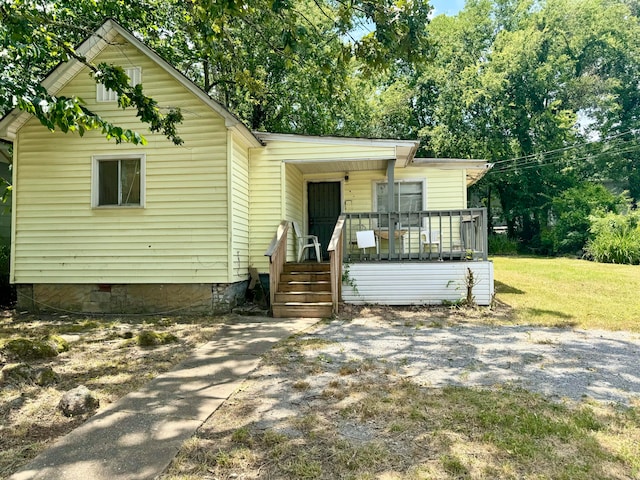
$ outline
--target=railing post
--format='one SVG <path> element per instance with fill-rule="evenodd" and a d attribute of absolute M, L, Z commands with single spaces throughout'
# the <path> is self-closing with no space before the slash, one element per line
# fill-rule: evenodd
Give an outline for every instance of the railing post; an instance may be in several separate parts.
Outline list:
<path fill-rule="evenodd" d="M 272 309 L 277 291 L 278 285 L 285 261 L 287 257 L 287 237 L 289 226 L 289 221 L 283 220 L 278 227 L 277 231 L 265 255 L 269 257 L 269 285 L 270 309 Z"/>
<path fill-rule="evenodd" d="M 331 289 L 332 303 L 332 312 L 337 315 L 339 303 L 341 299 L 343 250 L 343 236 L 345 220 L 344 214 L 338 218 L 330 241 L 328 247 L 330 261 Z"/>
<path fill-rule="evenodd" d="M 483 260 L 488 260 L 488 212 L 486 208 L 481 209 L 481 214 L 482 222 L 481 229 L 483 241 Z"/>

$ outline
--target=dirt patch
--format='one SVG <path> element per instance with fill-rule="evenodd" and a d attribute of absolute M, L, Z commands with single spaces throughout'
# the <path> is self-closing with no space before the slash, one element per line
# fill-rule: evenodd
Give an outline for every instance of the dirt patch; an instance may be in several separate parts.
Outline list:
<path fill-rule="evenodd" d="M 0 353 L 0 368 L 15 361 L 13 350 L 1 348 L 13 339 L 22 338 L 37 341 L 55 336 L 64 340 L 69 348 L 52 358 L 21 360 L 34 369 L 50 368 L 55 374 L 55 383 L 41 387 L 34 381 L 15 379 L 4 381 L 0 393 L 0 478 L 4 478 L 32 459 L 55 439 L 69 432 L 85 421 L 90 414 L 67 418 L 56 408 L 63 393 L 83 384 L 96 394 L 102 409 L 129 392 L 137 389 L 159 374 L 168 370 L 188 356 L 195 347 L 206 342 L 223 324 L 225 318 L 201 317 L 122 317 L 118 316 L 92 317 L 61 315 L 34 316 L 30 315 L 18 315 L 10 311 L 4 311 L 0 320 Z M 150 346 L 140 346 L 139 334 L 162 339 L 172 338 L 171 343 L 157 342 Z"/>

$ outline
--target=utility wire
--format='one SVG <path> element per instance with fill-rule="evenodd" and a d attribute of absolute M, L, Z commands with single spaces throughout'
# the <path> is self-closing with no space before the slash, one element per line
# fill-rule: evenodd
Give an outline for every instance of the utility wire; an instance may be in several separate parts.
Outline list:
<path fill-rule="evenodd" d="M 527 164 L 512 166 L 506 166 L 495 170 L 491 169 L 489 173 L 511 173 L 517 171 L 526 170 L 534 168 L 541 168 L 557 164 L 562 162 L 566 162 L 569 159 L 561 158 L 557 158 L 557 159 L 543 163 Z M 591 159 L 606 155 L 616 155 L 633 152 L 639 150 L 640 150 L 640 145 L 635 145 L 613 152 L 609 151 L 596 153 L 573 159 L 570 160 L 573 162 L 577 162 Z"/>
<path fill-rule="evenodd" d="M 507 169 L 518 168 L 533 163 L 539 165 L 552 162 L 558 159 L 563 159 L 570 160 L 563 154 L 567 153 L 565 149 L 558 149 L 553 155 L 541 156 L 532 156 L 522 157 L 518 160 L 511 160 L 509 164 L 505 164 L 507 161 L 494 162 L 494 165 L 501 163 L 498 167 L 493 169 L 495 172 Z M 593 152 L 588 155 L 602 155 L 606 154 L 611 155 L 615 155 L 626 152 L 620 147 L 628 148 L 618 142 L 606 150 L 598 152 Z M 635 143 L 637 139 L 629 139 L 627 140 L 622 140 L 621 143 Z M 580 145 L 586 147 L 596 145 L 595 142 L 591 142 Z M 610 143 L 604 143 L 603 148 L 608 147 Z M 577 146 L 570 148 L 578 148 Z M 562 152 L 558 150 L 563 150 Z"/>
<path fill-rule="evenodd" d="M 632 129 L 618 133 L 604 139 L 596 140 L 574 144 L 569 146 L 551 150 L 542 152 L 539 152 L 523 156 L 492 162 L 495 166 L 496 165 L 508 162 L 513 162 L 527 159 L 544 157 L 548 155 L 555 154 L 582 147 L 589 145 L 594 145 L 608 142 L 624 135 L 632 133 L 634 134 L 639 131 L 636 129 Z"/>

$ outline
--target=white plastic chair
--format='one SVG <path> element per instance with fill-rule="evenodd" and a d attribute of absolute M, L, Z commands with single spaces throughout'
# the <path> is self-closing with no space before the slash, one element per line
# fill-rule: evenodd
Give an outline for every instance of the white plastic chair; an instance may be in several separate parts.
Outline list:
<path fill-rule="evenodd" d="M 435 245 L 438 249 L 438 253 L 440 253 L 440 242 L 441 244 L 440 235 L 440 230 L 432 230 L 428 231 L 424 230 L 420 232 L 420 242 L 422 251 L 424 251 L 425 246 L 429 246 L 429 252 L 431 252 L 431 248 Z"/>
<path fill-rule="evenodd" d="M 317 236 L 313 235 L 302 235 L 300 228 L 297 222 L 294 221 L 292 222 L 297 240 L 298 248 L 298 262 L 301 262 L 303 258 L 305 249 L 315 248 L 316 258 L 319 263 L 322 261 L 321 252 L 321 247 Z"/>

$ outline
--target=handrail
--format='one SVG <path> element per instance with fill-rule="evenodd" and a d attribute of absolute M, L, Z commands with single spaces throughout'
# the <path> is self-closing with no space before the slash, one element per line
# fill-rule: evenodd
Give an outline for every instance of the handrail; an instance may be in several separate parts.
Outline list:
<path fill-rule="evenodd" d="M 270 259 L 269 271 L 270 293 L 270 306 L 272 308 L 277 290 L 279 280 L 286 260 L 287 248 L 287 237 L 289 226 L 289 222 L 285 220 L 281 221 L 273 238 L 265 254 Z"/>
<path fill-rule="evenodd" d="M 332 310 L 334 314 L 338 314 L 338 306 L 341 299 L 342 287 L 342 273 L 343 251 L 343 233 L 346 216 L 343 213 L 337 220 L 328 248 L 330 260 L 331 287 L 332 303 Z"/>
<path fill-rule="evenodd" d="M 348 257 L 363 260 L 408 260 L 427 261 L 488 259 L 488 249 L 487 226 L 488 214 L 486 208 L 465 208 L 467 209 L 425 210 L 405 212 L 345 212 L 344 234 L 347 238 L 344 250 Z M 378 240 L 375 253 L 366 255 L 365 250 L 355 249 L 356 241 L 355 233 L 360 230 L 373 230 Z"/>

